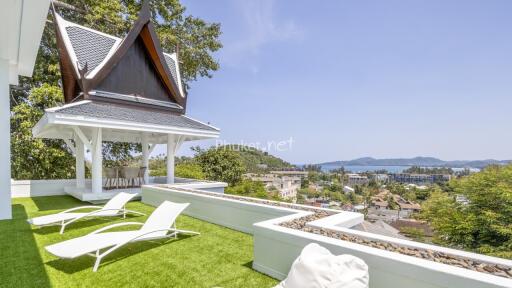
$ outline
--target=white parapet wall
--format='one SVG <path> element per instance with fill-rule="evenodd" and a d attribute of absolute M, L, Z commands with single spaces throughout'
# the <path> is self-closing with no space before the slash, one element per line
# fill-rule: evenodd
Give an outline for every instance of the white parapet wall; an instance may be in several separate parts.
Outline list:
<path fill-rule="evenodd" d="M 71 194 L 66 192 L 67 188 L 72 187 L 76 187 L 76 179 L 50 179 L 46 180 L 11 180 L 11 198 L 31 197 L 50 196 Z M 222 182 L 203 181 L 176 177 L 175 182 L 176 187 L 181 187 L 197 189 L 212 192 L 223 193 L 227 184 Z M 165 183 L 166 179 L 165 177 L 149 177 L 149 183 Z M 85 184 L 86 188 L 91 186 L 91 179 L 86 179 Z"/>
<path fill-rule="evenodd" d="M 192 203 L 184 212 L 184 214 L 212 223 L 247 233 L 253 234 L 254 223 L 297 213 L 296 210 L 241 201 L 218 197 L 214 195 L 182 192 L 168 188 L 151 186 L 144 186 L 141 195 L 142 202 L 153 206 L 157 206 L 165 200 L 181 203 Z"/>
<path fill-rule="evenodd" d="M 28 197 L 50 196 L 61 195 L 66 195 L 66 192 L 64 191 L 64 187 L 72 186 L 76 185 L 76 179 L 56 179 L 54 180 L 11 180 L 11 198 Z M 90 179 L 89 182 L 90 185 Z"/>
<path fill-rule="evenodd" d="M 142 190 L 142 202 L 155 206 L 165 200 L 192 204 L 183 212 L 189 216 L 251 234 L 254 238 L 254 251 L 253 268 L 277 279 L 285 278 L 293 262 L 308 243 L 315 242 L 327 248 L 334 254 L 352 254 L 362 259 L 369 265 L 370 288 L 394 288 L 398 287 L 437 288 L 443 287 L 480 288 L 512 287 L 512 280 L 506 278 L 478 272 L 432 261 L 355 243 L 284 227 L 278 224 L 313 214 L 307 207 L 298 205 L 291 206 L 287 204 L 279 207 L 274 201 L 267 201 L 270 205 L 240 197 L 240 200 L 197 191 L 150 186 L 145 186 Z M 386 241 L 407 247 L 437 251 L 488 263 L 512 266 L 512 261 L 451 249 L 388 237 L 354 230 L 349 227 L 362 221 L 362 217 L 356 213 L 348 213 L 326 209 L 316 209 L 331 212 L 339 213 L 319 220 L 308 223 L 310 227 L 338 231 L 372 240 Z"/>

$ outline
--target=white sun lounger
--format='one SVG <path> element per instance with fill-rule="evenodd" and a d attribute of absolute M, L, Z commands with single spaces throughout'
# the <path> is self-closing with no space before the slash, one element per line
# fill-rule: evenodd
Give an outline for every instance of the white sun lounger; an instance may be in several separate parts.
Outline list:
<path fill-rule="evenodd" d="M 138 194 L 134 193 L 129 193 L 121 192 L 116 195 L 107 202 L 103 207 L 99 206 L 82 206 L 73 208 L 54 214 L 37 217 L 26 220 L 31 224 L 37 226 L 61 225 L 60 234 L 64 232 L 66 226 L 80 219 L 88 217 L 109 217 L 122 215 L 124 219 L 127 213 L 132 213 L 141 215 L 145 215 L 145 214 L 138 212 L 125 209 L 126 204 Z M 95 208 L 97 209 L 89 212 L 76 212 L 74 211 L 85 209 L 90 209 Z"/>
<path fill-rule="evenodd" d="M 47 251 L 56 256 L 62 258 L 72 259 L 83 255 L 87 255 L 97 258 L 92 271 L 96 272 L 103 257 L 125 245 L 134 242 L 168 238 L 173 237 L 177 238 L 178 233 L 184 233 L 198 235 L 199 233 L 191 231 L 181 230 L 176 229 L 175 220 L 190 203 L 185 203 L 181 204 L 168 201 L 164 201 L 148 218 L 145 223 L 133 222 L 116 223 L 97 230 L 87 235 L 58 243 L 45 247 Z M 127 225 L 138 225 L 143 226 L 138 230 L 125 231 L 117 232 L 103 232 L 110 229 Z M 104 252 L 100 253 L 103 248 Z"/>

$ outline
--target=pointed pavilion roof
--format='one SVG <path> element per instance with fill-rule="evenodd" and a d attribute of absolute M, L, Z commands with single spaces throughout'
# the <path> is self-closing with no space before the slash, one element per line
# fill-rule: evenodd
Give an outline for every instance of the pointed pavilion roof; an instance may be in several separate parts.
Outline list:
<path fill-rule="evenodd" d="M 142 9 L 132 28 L 123 39 L 64 20 L 53 7 L 54 18 L 65 102 L 63 106 L 46 109 L 45 114 L 33 128 L 33 137 L 70 140 L 79 135 L 92 139 L 95 128 L 103 128 L 103 140 L 138 143 L 142 140 L 141 135 L 146 134 L 150 143 L 157 144 L 168 143 L 168 135 L 174 134 L 182 141 L 217 138 L 220 130 L 213 126 L 191 118 L 185 115 L 187 97 L 182 84 L 177 53 L 163 53 L 151 20 L 148 1 L 143 1 Z"/>
<path fill-rule="evenodd" d="M 186 94 L 182 83 L 177 53 L 166 53 L 162 51 L 159 40 L 156 34 L 151 20 L 148 2 L 144 1 L 139 15 L 132 28 L 123 39 L 65 20 L 53 9 L 60 61 L 65 102 L 70 103 L 78 99 L 83 100 L 99 97 L 143 103 L 167 108 L 184 113 L 186 102 Z M 122 73 L 127 80 L 125 85 L 117 76 L 114 86 L 112 83 L 105 85 L 111 75 L 117 73 L 116 66 L 122 66 L 122 61 L 131 57 L 127 62 L 132 62 L 139 57 L 140 66 L 146 69 L 148 74 L 145 79 L 156 78 L 147 82 L 148 87 L 135 89 L 120 86 L 129 86 L 131 78 L 137 80 L 140 76 L 140 71 L 131 71 L 134 69 L 125 69 Z M 132 51 L 137 49 L 143 52 L 144 56 L 140 56 L 141 52 L 137 53 Z M 149 62 L 148 68 L 143 66 L 144 62 Z M 112 91 L 105 90 L 103 86 L 107 86 Z M 139 101 L 145 97 L 148 101 Z M 170 101 L 166 99 L 163 95 L 167 95 Z"/>

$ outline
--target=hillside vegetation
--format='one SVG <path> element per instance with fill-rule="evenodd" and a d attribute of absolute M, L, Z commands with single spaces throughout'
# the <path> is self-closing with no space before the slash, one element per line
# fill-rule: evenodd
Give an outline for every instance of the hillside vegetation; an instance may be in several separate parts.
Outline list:
<path fill-rule="evenodd" d="M 273 170 L 282 170 L 294 168 L 295 166 L 279 158 L 272 155 L 267 152 L 255 149 L 250 147 L 238 145 L 230 145 L 228 146 L 220 146 L 219 149 L 228 149 L 233 151 L 241 156 L 245 165 L 247 173 L 260 173 Z"/>

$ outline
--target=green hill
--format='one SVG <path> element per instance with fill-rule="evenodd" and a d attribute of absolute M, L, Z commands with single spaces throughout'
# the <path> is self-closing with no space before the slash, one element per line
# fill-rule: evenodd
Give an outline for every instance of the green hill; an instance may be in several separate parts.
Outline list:
<path fill-rule="evenodd" d="M 259 173 L 274 170 L 280 170 L 294 168 L 295 166 L 279 158 L 272 155 L 267 152 L 255 149 L 247 146 L 235 145 L 230 145 L 225 149 L 230 149 L 237 153 L 242 157 L 245 164 L 247 168 L 247 173 Z"/>

